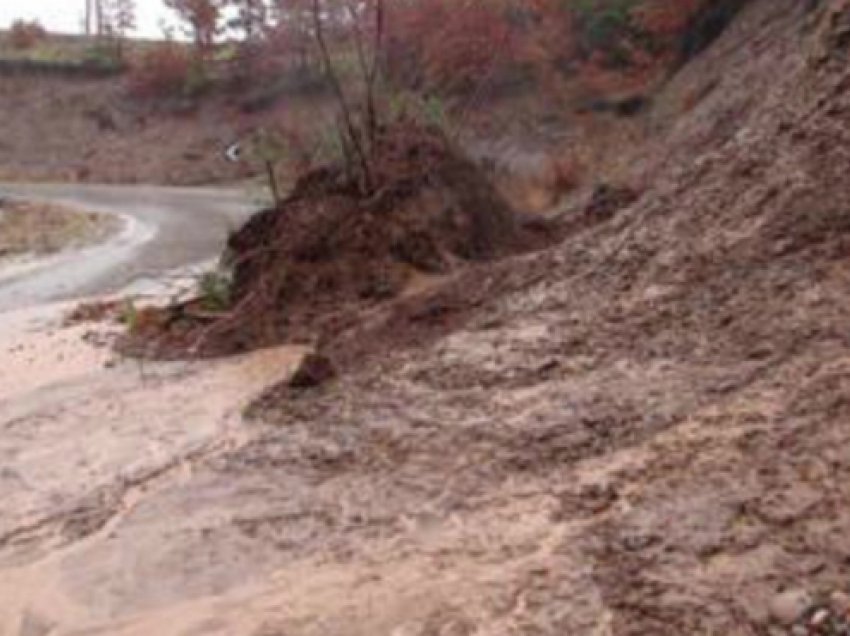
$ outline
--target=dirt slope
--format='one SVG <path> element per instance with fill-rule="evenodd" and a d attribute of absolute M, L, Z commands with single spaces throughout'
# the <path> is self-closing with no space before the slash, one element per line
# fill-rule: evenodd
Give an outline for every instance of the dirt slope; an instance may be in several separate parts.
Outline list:
<path fill-rule="evenodd" d="M 698 89 L 706 94 L 651 150 L 634 177 L 651 185 L 638 202 L 615 219 L 540 255 L 511 261 L 494 270 L 471 272 L 452 288 L 374 326 L 375 341 L 359 330 L 337 342 L 337 354 L 354 360 L 382 340 L 394 349 L 424 332 L 463 322 L 465 327 L 413 353 L 399 353 L 316 397 L 272 401 L 265 415 L 283 426 L 252 452 L 291 473 L 315 476 L 326 488 L 367 498 L 374 533 L 400 533 L 412 553 L 427 551 L 435 533 L 449 544 L 437 552 L 459 580 L 430 597 L 431 610 L 414 633 L 441 633 L 438 627 L 460 622 L 457 633 L 636 634 L 764 634 L 772 597 L 787 586 L 825 593 L 850 586 L 848 444 L 850 229 L 848 19 L 847 2 L 824 3 L 810 11 L 794 2 L 754 2 L 718 44 L 672 83 L 668 101 Z M 460 590 L 482 569 L 490 574 L 469 599 Z M 306 457 L 285 450 L 306 438 L 315 451 Z M 416 532 L 395 529 L 398 518 L 409 519 Z"/>
<path fill-rule="evenodd" d="M 225 161 L 224 149 L 237 138 L 243 124 L 250 125 L 250 118 L 244 118 L 215 101 L 196 108 L 176 103 L 167 112 L 154 112 L 151 105 L 128 98 L 125 79 L 120 78 L 90 79 L 32 76 L 1 76 L 0 85 L 0 181 L 47 181 L 111 183 L 154 183 L 166 185 L 187 185 L 231 181 L 244 177 L 245 166 Z"/>
<path fill-rule="evenodd" d="M 546 251 L 468 270 L 437 290 L 408 299 L 327 336 L 329 352 L 350 372 L 324 388 L 304 392 L 272 391 L 252 408 L 255 423 L 219 449 L 193 457 L 189 471 L 163 474 L 117 510 L 109 496 L 76 501 L 77 494 L 62 488 L 63 509 L 43 523 L 16 528 L 13 514 L 0 543 L 0 580 L 22 580 L 5 615 L 21 634 L 340 635 L 350 636 L 790 634 L 775 596 L 790 587 L 818 595 L 850 588 L 850 206 L 850 63 L 850 2 L 754 0 L 727 33 L 673 82 L 658 108 L 677 110 L 690 94 L 702 96 L 635 161 L 633 183 L 644 187 L 637 202 Z M 15 419 L 14 429 L 46 418 L 36 411 Z M 122 491 L 120 473 L 103 492 Z"/>

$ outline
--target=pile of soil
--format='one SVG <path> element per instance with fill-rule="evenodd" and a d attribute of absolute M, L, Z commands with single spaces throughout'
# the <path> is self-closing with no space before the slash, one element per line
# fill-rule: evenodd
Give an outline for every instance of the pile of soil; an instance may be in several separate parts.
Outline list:
<path fill-rule="evenodd" d="M 374 186 L 366 190 L 341 167 L 321 167 L 304 175 L 281 205 L 258 213 L 229 238 L 223 261 L 232 273 L 226 309 L 218 312 L 203 311 L 203 298 L 168 308 L 156 319 L 147 320 L 135 330 L 134 344 L 158 355 L 221 355 L 294 340 L 314 340 L 333 328 L 338 319 L 403 294 L 411 282 L 423 276 L 444 276 L 467 264 L 489 261 L 549 244 L 557 232 L 551 224 L 516 213 L 478 167 L 437 130 L 406 123 L 382 130 L 374 146 L 371 179 Z"/>

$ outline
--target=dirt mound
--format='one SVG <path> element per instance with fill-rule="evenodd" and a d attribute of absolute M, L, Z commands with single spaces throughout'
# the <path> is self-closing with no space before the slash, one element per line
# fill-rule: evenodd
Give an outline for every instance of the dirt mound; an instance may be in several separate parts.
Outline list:
<path fill-rule="evenodd" d="M 555 228 L 515 213 L 474 163 L 465 157 L 440 131 L 407 124 L 383 130 L 374 149 L 373 180 L 377 185 L 366 194 L 340 167 L 324 167 L 308 173 L 299 180 L 290 196 L 276 208 L 258 213 L 229 238 L 224 259 L 233 276 L 226 294 L 228 306 L 216 313 L 203 312 L 203 299 L 168 309 L 169 315 L 149 323 L 151 333 L 142 334 L 148 341 L 153 334 L 166 351 L 188 347 L 197 354 L 229 353 L 299 338 L 316 338 L 328 317 L 399 296 L 416 276 L 445 276 L 460 265 L 497 259 L 509 254 L 540 247 L 554 235 Z"/>
<path fill-rule="evenodd" d="M 376 180 L 383 185 L 372 195 L 365 197 L 338 170 L 322 169 L 302 177 L 291 197 L 278 208 L 259 214 L 230 239 L 228 247 L 235 266 L 234 295 L 238 303 L 256 290 L 259 278 L 278 277 L 281 284 L 279 304 L 323 296 L 336 300 L 354 295 L 367 298 L 397 293 L 407 275 L 402 265 L 427 273 L 446 273 L 459 260 L 489 260 L 518 246 L 516 216 L 477 169 L 438 134 L 419 131 L 414 135 L 389 133 L 383 138 Z"/>

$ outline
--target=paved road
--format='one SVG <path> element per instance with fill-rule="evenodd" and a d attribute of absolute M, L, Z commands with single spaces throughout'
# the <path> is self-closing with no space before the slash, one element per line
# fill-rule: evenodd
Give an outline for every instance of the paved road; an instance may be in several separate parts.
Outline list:
<path fill-rule="evenodd" d="M 0 196 L 57 202 L 84 210 L 121 214 L 126 220 L 124 231 L 103 245 L 47 259 L 36 268 L 17 272 L 0 278 L 0 311 L 56 300 L 115 292 L 141 279 L 152 279 L 172 270 L 206 261 L 218 255 L 229 231 L 237 227 L 257 206 L 244 191 L 212 188 L 174 188 L 142 186 L 36 185 L 0 185 Z"/>

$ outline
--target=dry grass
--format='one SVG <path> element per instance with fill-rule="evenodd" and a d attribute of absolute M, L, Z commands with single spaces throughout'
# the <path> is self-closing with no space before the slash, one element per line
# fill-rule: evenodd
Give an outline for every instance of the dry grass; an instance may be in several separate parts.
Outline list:
<path fill-rule="evenodd" d="M 118 229 L 120 222 L 112 216 L 94 213 L 72 211 L 50 204 L 39 204 L 20 202 L 0 202 L 0 259 L 23 255 L 47 255 L 69 248 L 90 245 L 101 241 Z"/>

